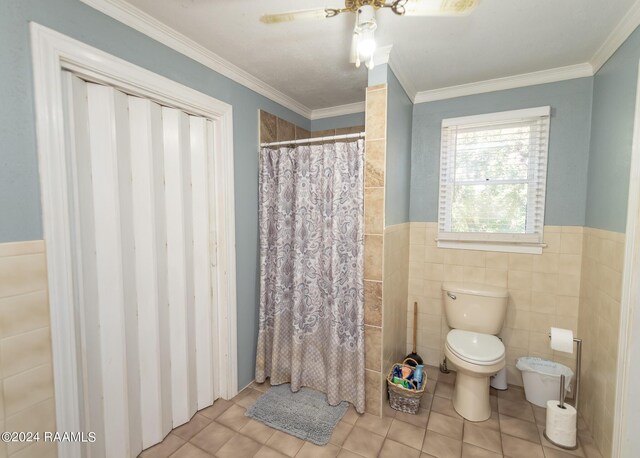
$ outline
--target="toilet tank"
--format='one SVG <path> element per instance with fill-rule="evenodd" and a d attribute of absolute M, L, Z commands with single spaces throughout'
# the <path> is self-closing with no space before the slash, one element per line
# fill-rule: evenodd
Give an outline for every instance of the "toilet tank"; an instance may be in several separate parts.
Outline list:
<path fill-rule="evenodd" d="M 445 315 L 450 328 L 496 335 L 500 332 L 506 316 L 508 297 L 508 291 L 504 288 L 485 285 L 466 283 L 444 283 L 442 287 Z"/>

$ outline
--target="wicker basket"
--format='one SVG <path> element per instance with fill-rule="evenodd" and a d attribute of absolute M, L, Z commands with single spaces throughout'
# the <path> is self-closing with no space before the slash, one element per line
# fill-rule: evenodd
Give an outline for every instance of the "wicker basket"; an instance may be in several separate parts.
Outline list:
<path fill-rule="evenodd" d="M 402 364 L 395 364 L 391 369 L 387 377 L 387 381 L 390 406 L 395 410 L 401 411 L 406 413 L 415 414 L 418 412 L 421 399 L 425 391 L 426 383 L 426 372 L 423 372 L 423 382 L 420 389 L 407 389 L 400 385 L 394 384 L 392 380 L 393 372 L 396 367 L 401 367 L 405 366 L 413 368 L 405 363 L 411 359 L 417 366 L 417 362 L 412 359 L 408 358 L 404 360 Z"/>

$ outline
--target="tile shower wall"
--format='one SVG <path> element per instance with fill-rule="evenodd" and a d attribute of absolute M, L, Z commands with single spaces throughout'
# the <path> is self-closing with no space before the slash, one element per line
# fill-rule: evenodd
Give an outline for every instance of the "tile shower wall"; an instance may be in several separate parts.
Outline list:
<path fill-rule="evenodd" d="M 574 226 L 546 226 L 544 232 L 546 246 L 543 255 L 519 254 L 436 248 L 437 223 L 411 223 L 409 278 L 409 303 L 407 315 L 407 350 L 411 347 L 414 302 L 418 302 L 418 351 L 428 364 L 437 365 L 444 356 L 444 342 L 449 329 L 442 309 L 441 286 L 446 281 L 470 282 L 505 287 L 509 292 L 509 303 L 505 324 L 500 335 L 506 347 L 506 364 L 509 384 L 522 385 L 521 373 L 515 367 L 517 358 L 527 355 L 545 357 L 562 363 L 574 369 L 574 356 L 551 351 L 549 344 L 548 333 L 551 326 L 571 329 L 577 334 L 583 240 L 583 228 Z"/>
<path fill-rule="evenodd" d="M 43 240 L 0 244 L 0 431 L 55 431 L 55 420 L 49 312 L 48 308 L 46 262 Z M 0 441 L 0 457 L 11 456 L 55 457 L 57 453 L 56 445 L 50 442 L 26 443 L 15 442 L 6 444 Z"/>
<path fill-rule="evenodd" d="M 385 378 L 393 364 L 402 360 L 406 354 L 405 349 L 407 321 L 406 305 L 408 298 L 409 252 L 410 230 L 410 223 L 404 223 L 384 228 L 384 237 L 383 312 L 383 334 L 382 373 Z M 386 399 L 386 386 L 383 382 L 383 399 Z"/>
<path fill-rule="evenodd" d="M 310 133 L 309 131 L 265 111 L 259 109 L 259 137 L 261 143 L 292 140 L 299 139 L 310 138 Z"/>
<path fill-rule="evenodd" d="M 365 131 L 365 126 L 358 125 L 358 126 L 345 127 L 333 129 L 314 131 L 311 134 L 312 137 L 317 137 L 337 135 L 351 134 L 356 133 L 360 133 Z"/>
<path fill-rule="evenodd" d="M 604 456 L 610 456 L 612 444 L 615 392 L 616 394 L 616 371 L 618 348 L 619 323 L 625 236 L 621 233 L 585 227 L 584 232 L 580 300 L 580 311 L 578 323 L 579 335 L 583 337 L 583 361 L 580 403 L 581 413 L 591 428 L 594 440 Z"/>
<path fill-rule="evenodd" d="M 365 263 L 364 267 L 365 299 L 365 389 L 366 411 L 374 415 L 381 415 L 382 389 L 384 382 L 382 362 L 383 285 L 384 222 L 386 131 L 387 85 L 379 85 L 367 88 L 366 99 L 366 132 L 365 155 Z"/>

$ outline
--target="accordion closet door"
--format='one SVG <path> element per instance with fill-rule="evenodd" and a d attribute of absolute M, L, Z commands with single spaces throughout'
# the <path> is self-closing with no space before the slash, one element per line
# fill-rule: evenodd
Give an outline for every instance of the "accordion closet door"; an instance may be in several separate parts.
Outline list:
<path fill-rule="evenodd" d="M 213 150 L 213 125 L 211 120 L 142 98 L 129 95 L 109 86 L 87 82 L 68 72 L 63 73 L 69 151 L 67 176 L 73 196 L 69 199 L 74 267 L 73 275 L 76 298 L 76 324 L 80 395 L 85 429 L 96 432 L 97 442 L 83 449 L 85 455 L 94 457 L 132 457 L 160 441 L 174 428 L 189 421 L 196 411 L 212 404 L 218 395 L 214 374 L 215 360 L 215 246 L 210 173 Z"/>

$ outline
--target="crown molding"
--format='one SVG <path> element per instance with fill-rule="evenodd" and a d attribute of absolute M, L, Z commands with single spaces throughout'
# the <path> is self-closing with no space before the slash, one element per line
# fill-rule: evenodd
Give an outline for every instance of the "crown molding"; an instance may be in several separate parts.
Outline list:
<path fill-rule="evenodd" d="M 155 40 L 261 95 L 311 120 L 360 112 L 364 110 L 362 103 L 349 104 L 340 106 L 313 110 L 240 68 L 124 0 L 80 0 L 85 4 L 146 35 Z M 403 70 L 404 66 L 398 60 L 397 56 L 391 54 L 392 45 L 379 47 L 374 56 L 375 65 L 388 64 L 413 103 L 419 103 L 553 82 L 584 77 L 593 76 L 616 51 L 640 24 L 640 0 L 637 0 L 589 61 L 584 63 L 524 74 L 418 92 L 411 80 Z"/>
<path fill-rule="evenodd" d="M 191 39 L 180 33 L 136 7 L 123 0 L 80 0 L 85 4 L 142 33 L 159 42 L 223 75 L 257 93 L 311 120 L 357 113 L 365 111 L 365 103 L 361 102 L 313 110 L 300 103 L 214 53 Z M 376 64 L 388 63 L 392 45 L 379 48 L 374 58 Z"/>
<path fill-rule="evenodd" d="M 637 0 L 628 11 L 588 62 L 552 69 L 455 86 L 417 92 L 413 99 L 414 103 L 421 103 L 457 97 L 554 82 L 577 78 L 593 76 L 608 60 L 640 25 L 640 0 Z M 395 65 L 394 72 L 409 95 L 410 84 L 405 85 L 400 76 L 400 65 Z"/>
<path fill-rule="evenodd" d="M 600 69 L 634 31 L 640 24 L 640 1 L 636 1 L 618 24 L 609 35 L 605 41 L 595 53 L 592 57 L 590 61 L 595 73 Z"/>
<path fill-rule="evenodd" d="M 390 55 L 389 62 L 389 66 L 398 80 L 400 84 L 403 88 L 408 97 L 413 103 L 417 93 L 417 91 L 411 80 L 403 70 L 404 66 L 399 63 L 398 60 L 397 55 Z"/>
<path fill-rule="evenodd" d="M 140 32 L 178 52 L 200 63 L 222 75 L 275 102 L 309 119 L 311 118 L 312 110 L 216 54 L 136 7 L 123 0 L 80 0 L 85 4 Z"/>
<path fill-rule="evenodd" d="M 354 103 L 319 109 L 314 109 L 311 113 L 310 120 L 315 120 L 358 113 L 365 112 L 365 102 L 363 101 L 361 102 L 356 102 Z"/>
<path fill-rule="evenodd" d="M 374 53 L 373 60 L 375 66 L 379 65 L 388 64 L 390 60 L 390 57 L 393 45 L 388 45 L 384 46 L 378 47 L 377 48 Z"/>
<path fill-rule="evenodd" d="M 418 92 L 414 99 L 414 103 L 422 103 L 484 93 L 548 83 L 578 78 L 593 76 L 593 69 L 590 63 L 582 63 L 574 65 L 523 74 L 449 87 Z"/>

